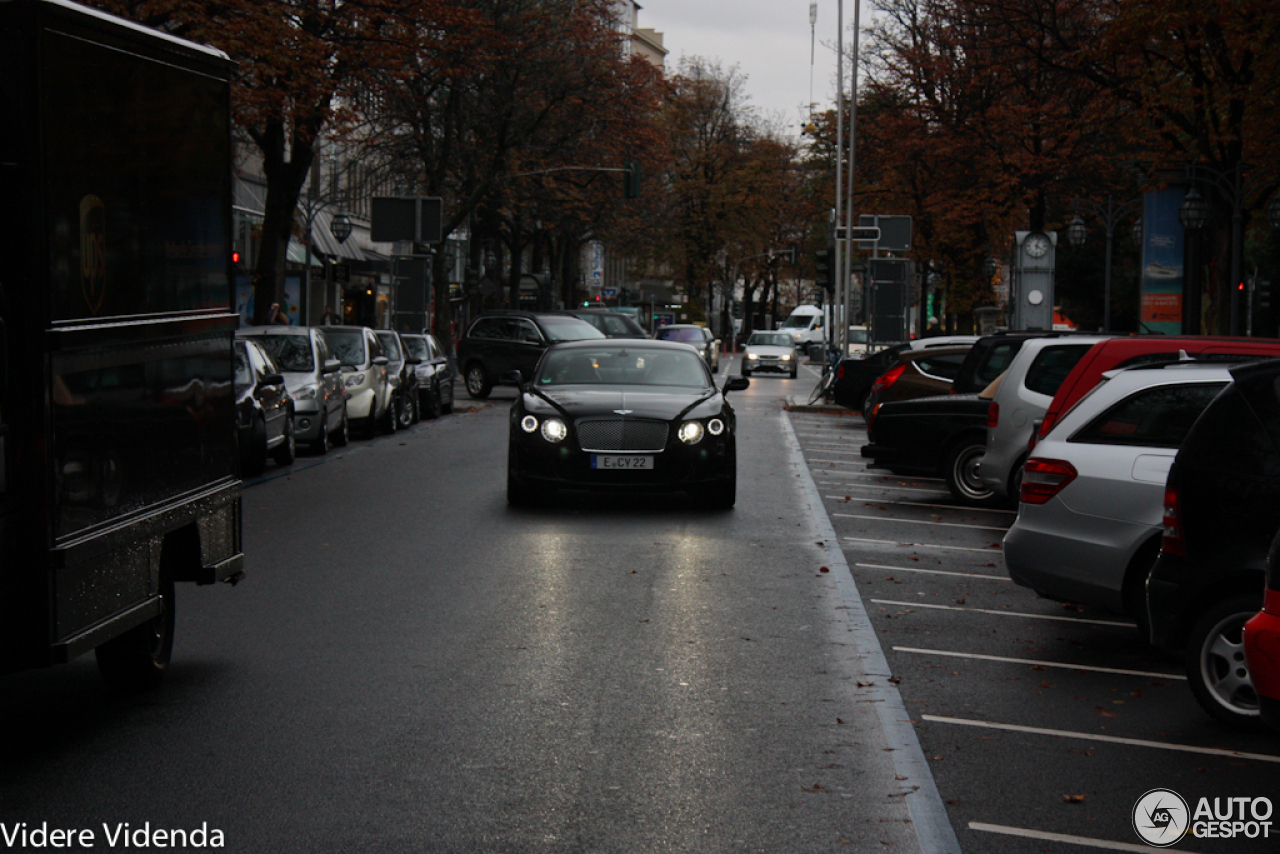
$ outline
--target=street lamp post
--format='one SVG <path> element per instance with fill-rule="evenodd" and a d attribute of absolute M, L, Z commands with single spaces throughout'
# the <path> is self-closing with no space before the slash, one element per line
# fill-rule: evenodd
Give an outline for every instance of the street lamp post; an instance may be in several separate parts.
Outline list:
<path fill-rule="evenodd" d="M 1232 214 L 1232 229 L 1229 290 L 1230 296 L 1230 335 L 1239 335 L 1239 308 L 1238 287 L 1242 265 L 1244 208 L 1246 200 L 1275 169 L 1269 168 L 1258 171 L 1245 180 L 1243 163 L 1236 163 L 1233 167 L 1224 170 L 1205 165 L 1193 165 L 1187 168 L 1191 186 L 1179 211 L 1179 218 L 1185 230 L 1196 232 L 1203 228 L 1209 217 L 1209 206 L 1198 190 L 1197 181 L 1202 178 L 1229 204 Z"/>
<path fill-rule="evenodd" d="M 306 217 L 306 239 L 302 305 L 301 309 L 302 321 L 306 321 L 306 306 L 311 298 L 311 280 L 313 236 L 314 220 L 322 210 L 338 205 L 336 202 L 325 199 L 309 189 L 305 203 L 302 207 Z M 352 225 L 350 218 L 340 211 L 331 220 L 330 232 L 339 243 L 344 243 L 351 233 Z M 326 275 L 326 285 L 330 277 Z"/>
<path fill-rule="evenodd" d="M 1137 209 L 1141 203 L 1141 199 L 1134 199 L 1117 206 L 1112 196 L 1108 195 L 1105 205 L 1086 199 L 1073 199 L 1073 208 L 1083 208 L 1101 220 L 1105 230 L 1106 244 L 1104 266 L 1104 307 L 1103 332 L 1109 331 L 1111 324 L 1111 277 L 1114 234 L 1117 223 L 1125 216 Z M 1067 242 L 1074 248 L 1080 248 L 1084 244 L 1087 237 L 1087 230 L 1084 220 L 1077 212 L 1067 230 Z"/>

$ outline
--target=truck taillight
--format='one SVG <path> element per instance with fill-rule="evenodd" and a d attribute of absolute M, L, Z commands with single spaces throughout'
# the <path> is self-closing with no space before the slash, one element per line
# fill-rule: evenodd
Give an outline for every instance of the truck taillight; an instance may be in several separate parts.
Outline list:
<path fill-rule="evenodd" d="M 1049 501 L 1077 477 L 1077 471 L 1069 462 L 1058 460 L 1035 458 L 1029 458 L 1024 465 L 1021 484 L 1020 499 L 1023 503 L 1041 505 Z"/>
<path fill-rule="evenodd" d="M 1185 541 L 1180 519 L 1180 496 L 1176 486 L 1167 486 L 1165 492 L 1163 517 L 1162 521 L 1163 527 L 1161 546 L 1161 552 L 1175 556 L 1185 556 Z"/>
<path fill-rule="evenodd" d="M 885 390 L 891 386 L 901 377 L 905 370 L 905 365 L 898 365 L 883 374 L 876 380 L 871 389 L 872 393 Z"/>
<path fill-rule="evenodd" d="M 988 407 L 987 422 L 987 428 L 994 428 L 998 426 L 999 416 L 999 404 L 993 400 Z"/>

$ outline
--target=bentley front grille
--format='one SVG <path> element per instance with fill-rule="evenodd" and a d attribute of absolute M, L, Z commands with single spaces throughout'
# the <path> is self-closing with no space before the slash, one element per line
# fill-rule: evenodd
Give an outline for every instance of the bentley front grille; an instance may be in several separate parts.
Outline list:
<path fill-rule="evenodd" d="M 665 448 L 668 432 L 668 424 L 662 421 L 611 419 L 578 421 L 577 428 L 581 450 L 588 452 L 658 452 Z"/>

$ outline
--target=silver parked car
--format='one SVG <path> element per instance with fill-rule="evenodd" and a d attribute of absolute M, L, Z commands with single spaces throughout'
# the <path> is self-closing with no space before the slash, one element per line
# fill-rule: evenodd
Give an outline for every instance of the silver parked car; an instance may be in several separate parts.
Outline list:
<path fill-rule="evenodd" d="M 435 418 L 452 411 L 454 403 L 454 374 L 447 357 L 433 334 L 412 334 L 402 333 L 401 337 L 409 354 L 419 360 L 415 368 L 418 382 L 419 408 L 426 418 Z"/>
<path fill-rule="evenodd" d="M 1091 605 L 1144 618 L 1144 581 L 1159 552 L 1166 478 L 1183 438 L 1204 409 L 1232 379 L 1225 366 L 1186 365 L 1143 367 L 1105 373 L 1103 382 L 1078 402 L 1033 449 L 1024 469 L 1018 518 L 1004 539 L 1005 559 L 1011 579 L 1052 599 Z"/>
<path fill-rule="evenodd" d="M 797 376 L 799 360 L 795 351 L 793 338 L 789 333 L 777 331 L 755 331 L 751 335 L 746 344 L 742 367 L 742 376 L 749 376 L 756 371 L 769 371 L 787 373 L 793 380 Z"/>
<path fill-rule="evenodd" d="M 986 450 L 978 466 L 977 474 L 982 483 L 998 495 L 1017 499 L 1023 462 L 1026 458 L 1028 445 L 1037 420 L 1042 418 L 1058 389 L 1076 364 L 1094 344 L 1110 336 L 1074 336 L 1062 338 L 1037 338 L 1025 341 L 1005 372 L 989 408 Z"/>
<path fill-rule="evenodd" d="M 347 411 L 349 420 L 367 436 L 372 437 L 380 426 L 384 432 L 393 433 L 396 429 L 395 409 L 388 369 L 388 360 L 374 331 L 368 327 L 354 326 L 327 326 L 324 330 L 334 356 L 341 364 L 347 395 Z"/>
<path fill-rule="evenodd" d="M 289 326 L 265 326 L 237 330 L 237 336 L 255 341 L 272 356 L 284 379 L 294 403 L 294 429 L 296 441 L 309 445 L 318 453 L 325 454 L 331 445 L 343 446 L 348 443 L 349 429 L 346 405 L 346 392 L 340 362 L 333 357 L 323 331 L 317 328 Z"/>

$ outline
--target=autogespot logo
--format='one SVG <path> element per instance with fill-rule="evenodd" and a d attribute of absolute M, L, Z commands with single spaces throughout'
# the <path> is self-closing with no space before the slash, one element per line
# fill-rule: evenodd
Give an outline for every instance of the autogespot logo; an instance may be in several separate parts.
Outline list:
<path fill-rule="evenodd" d="M 1158 788 L 1146 792 L 1133 807 L 1132 822 L 1135 831 L 1144 842 L 1155 847 L 1169 847 L 1181 840 L 1187 831 L 1190 817 L 1187 803 L 1181 796 L 1169 789 Z"/>

